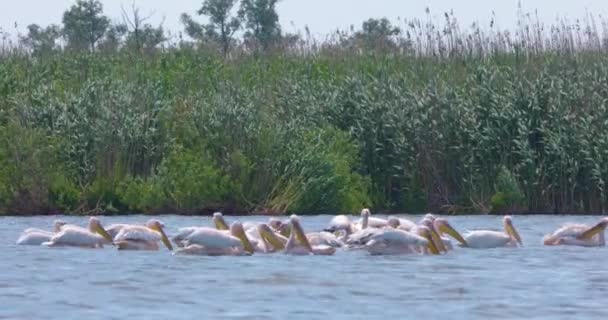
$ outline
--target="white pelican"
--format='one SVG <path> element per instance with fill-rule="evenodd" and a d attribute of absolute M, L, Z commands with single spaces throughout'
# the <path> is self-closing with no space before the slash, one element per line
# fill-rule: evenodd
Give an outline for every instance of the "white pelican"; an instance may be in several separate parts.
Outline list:
<path fill-rule="evenodd" d="M 98 248 L 103 247 L 105 241 L 112 243 L 113 239 L 112 238 L 103 227 L 100 222 L 96 217 L 90 217 L 88 225 L 88 229 L 73 225 L 64 225 L 59 232 L 54 234 L 47 242 L 42 243 L 42 245 L 51 246 L 72 246 L 81 247 Z"/>
<path fill-rule="evenodd" d="M 388 220 L 374 217 L 371 217 L 371 213 L 369 209 L 368 208 L 364 208 L 361 212 L 361 217 L 357 225 L 360 229 L 364 229 L 368 227 L 379 228 L 383 228 L 387 226 L 387 221 Z"/>
<path fill-rule="evenodd" d="M 469 248 L 485 248 L 508 247 L 514 247 L 523 245 L 521 238 L 519 234 L 513 225 L 511 216 L 505 216 L 503 219 L 504 232 L 489 230 L 475 230 L 469 232 L 463 237 Z"/>
<path fill-rule="evenodd" d="M 365 246 L 369 253 L 373 255 L 388 254 L 399 254 L 422 253 L 430 252 L 432 254 L 439 254 L 439 252 L 428 228 L 424 226 L 417 226 L 416 233 L 409 232 L 398 229 L 384 229 L 371 235 L 369 240 Z"/>
<path fill-rule="evenodd" d="M 229 232 L 205 227 L 200 227 L 188 235 L 182 240 L 183 244 L 183 248 L 179 249 L 176 253 L 188 254 L 211 255 L 236 255 L 253 254 L 254 250 L 253 246 L 247 237 L 241 223 L 237 221 L 231 224 Z"/>
<path fill-rule="evenodd" d="M 17 245 L 41 245 L 42 243 L 50 241 L 51 237 L 56 233 L 60 232 L 62 227 L 67 224 L 65 221 L 59 220 L 55 220 L 53 224 L 53 232 L 48 231 L 36 228 L 29 228 L 24 230 L 16 242 Z"/>
<path fill-rule="evenodd" d="M 326 245 L 311 245 L 310 241 L 304 231 L 302 227 L 299 218 L 295 215 L 290 216 L 290 223 L 291 229 L 288 241 L 285 246 L 284 253 L 298 255 L 303 254 L 326 255 L 332 255 L 336 252 L 336 248 Z"/>
<path fill-rule="evenodd" d="M 389 216 L 387 220 L 387 223 L 391 224 L 391 219 L 396 219 L 398 222 L 398 226 L 393 228 L 403 229 L 401 230 L 409 231 L 415 228 L 417 225 L 416 223 L 410 220 L 404 218 L 400 218 L 391 216 Z M 396 222 L 392 222 L 393 225 Z"/>
<path fill-rule="evenodd" d="M 589 226 L 582 224 L 567 224 L 550 234 L 545 236 L 543 240 L 544 245 L 569 245 L 586 246 L 590 247 L 595 246 L 605 246 L 605 239 L 604 232 L 608 224 L 608 218 L 603 218 L 593 226 Z"/>
<path fill-rule="evenodd" d="M 158 250 L 159 248 L 158 242 L 161 241 L 170 250 L 174 250 L 169 240 L 164 231 L 164 224 L 157 220 L 153 219 L 148 221 L 145 226 L 135 225 L 123 225 L 118 233 L 113 240 L 119 250 Z"/>
<path fill-rule="evenodd" d="M 342 231 L 349 235 L 354 232 L 354 226 L 349 217 L 345 215 L 337 215 L 331 219 L 324 231 L 333 233 Z"/>

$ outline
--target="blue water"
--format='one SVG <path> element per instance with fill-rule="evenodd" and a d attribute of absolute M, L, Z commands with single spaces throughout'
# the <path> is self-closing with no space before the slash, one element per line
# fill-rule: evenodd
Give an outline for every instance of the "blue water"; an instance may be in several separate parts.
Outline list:
<path fill-rule="evenodd" d="M 120 252 L 110 247 L 99 249 L 54 248 L 19 246 L 13 244 L 23 229 L 30 227 L 50 229 L 53 219 L 61 218 L 71 223 L 86 225 L 86 217 L 0 218 L 0 319 L 127 319 L 132 317 L 163 319 L 342 319 L 400 319 L 409 318 L 432 319 L 442 317 L 449 319 L 571 319 L 606 318 L 608 314 L 608 248 L 542 247 L 540 238 L 565 222 L 595 223 L 599 217 L 535 216 L 514 216 L 514 222 L 523 238 L 525 247 L 484 250 L 458 249 L 444 256 L 372 256 L 360 251 L 339 251 L 333 256 L 309 256 L 257 255 L 246 257 L 175 256 L 164 250 L 157 252 Z M 462 231 L 482 227 L 501 228 L 501 217 L 484 216 L 449 217 L 454 228 Z M 198 217 L 160 216 L 170 234 L 183 226 L 210 225 L 210 219 Z M 302 217 L 306 231 L 320 230 L 329 220 L 330 216 Z M 101 217 L 104 224 L 119 222 L 143 223 L 150 217 L 131 216 L 127 217 Z M 247 217 L 246 220 L 265 221 L 266 217 Z"/>

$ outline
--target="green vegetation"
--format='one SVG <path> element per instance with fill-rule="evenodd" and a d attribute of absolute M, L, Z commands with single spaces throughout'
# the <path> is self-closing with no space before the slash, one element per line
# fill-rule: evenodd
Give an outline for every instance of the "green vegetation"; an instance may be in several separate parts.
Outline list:
<path fill-rule="evenodd" d="M 193 41 L 168 42 L 162 28 L 146 24 L 136 9 L 125 15 L 125 24 L 111 24 L 94 1 L 80 1 L 64 15 L 64 26 L 30 26 L 19 47 L 5 48 L 0 55 L 0 212 L 11 214 L 62 212 L 78 214 L 140 212 L 210 213 L 218 208 L 227 212 L 284 213 L 353 213 L 365 205 L 389 211 L 440 211 L 445 213 L 530 212 L 603 212 L 608 204 L 608 55 L 607 41 L 591 25 L 577 29 L 561 22 L 549 30 L 522 15 L 520 29 L 513 33 L 476 27 L 465 33 L 448 14 L 444 24 L 436 26 L 427 21 L 409 21 L 398 28 L 385 19 L 366 21 L 360 31 L 340 32 L 322 43 L 308 36 L 282 34 L 274 12 L 275 0 L 247 0 L 242 3 L 208 0 L 197 13 L 214 16 L 208 25 L 200 25 L 187 15 L 181 17 Z M 81 30 L 79 20 L 98 21 L 93 29 Z"/>

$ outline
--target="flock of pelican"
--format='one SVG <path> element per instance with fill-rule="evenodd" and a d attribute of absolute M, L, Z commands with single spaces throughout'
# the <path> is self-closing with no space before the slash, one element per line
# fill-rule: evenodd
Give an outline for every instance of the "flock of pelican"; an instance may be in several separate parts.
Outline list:
<path fill-rule="evenodd" d="M 98 218 L 91 217 L 86 228 L 56 220 L 51 231 L 32 228 L 25 229 L 17 241 L 18 245 L 39 245 L 52 247 L 61 246 L 92 248 L 101 248 L 105 245 L 111 245 L 120 250 L 159 250 L 161 242 L 167 249 L 179 254 L 204 255 L 251 255 L 255 253 L 282 253 L 296 255 L 333 255 L 338 248 L 367 250 L 371 255 L 396 254 L 420 254 L 437 255 L 453 250 L 455 242 L 462 247 L 475 249 L 524 246 L 510 216 L 503 217 L 503 230 L 472 230 L 461 235 L 446 219 L 427 214 L 418 222 L 396 217 L 380 218 L 371 216 L 370 210 L 366 208 L 361 211 L 361 218 L 354 222 L 346 215 L 335 216 L 323 231 L 306 233 L 298 216 L 293 215 L 284 221 L 271 217 L 267 223 L 240 222 L 236 221 L 229 225 L 221 213 L 215 213 L 212 219 L 214 226 L 198 226 L 182 228 L 170 239 L 164 231 L 165 225 L 159 220 L 151 219 L 145 225 L 123 224 L 114 224 L 104 227 Z M 596 225 L 566 224 L 543 238 L 543 245 L 605 246 L 604 232 L 608 224 L 608 218 L 603 218 Z"/>

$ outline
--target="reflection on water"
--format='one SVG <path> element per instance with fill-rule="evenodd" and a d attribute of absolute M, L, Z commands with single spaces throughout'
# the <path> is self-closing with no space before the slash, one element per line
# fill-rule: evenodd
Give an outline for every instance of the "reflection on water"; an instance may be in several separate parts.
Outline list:
<path fill-rule="evenodd" d="M 603 318 L 608 316 L 605 299 L 608 292 L 608 248 L 541 247 L 542 236 L 568 220 L 593 224 L 599 217 L 529 216 L 513 218 L 523 238 L 525 247 L 484 250 L 459 249 L 445 256 L 370 256 L 360 251 L 340 251 L 332 257 L 310 256 L 259 255 L 248 257 L 220 257 L 174 256 L 167 251 L 153 252 L 119 252 L 111 248 L 96 250 L 18 246 L 14 244 L 20 232 L 27 227 L 50 229 L 54 217 L 0 218 L 0 259 L 3 268 L 0 274 L 0 319 L 51 319 L 58 318 L 123 319 L 127 317 L 171 319 L 190 319 L 196 317 L 238 319 L 295 319 L 422 318 L 429 319 L 447 316 L 451 319 L 523 318 L 540 319 Z M 462 231 L 482 227 L 501 228 L 501 217 L 482 216 L 450 217 L 453 226 Z M 163 216 L 169 234 L 183 226 L 210 225 L 210 218 Z M 321 229 L 331 217 L 303 217 L 304 228 L 311 231 Z M 108 224 L 116 222 L 144 223 L 149 217 L 130 216 L 126 217 L 105 217 L 101 220 Z M 71 223 L 86 224 L 86 218 L 60 217 Z M 247 220 L 264 221 L 265 217 L 248 217 Z"/>

